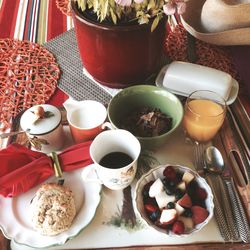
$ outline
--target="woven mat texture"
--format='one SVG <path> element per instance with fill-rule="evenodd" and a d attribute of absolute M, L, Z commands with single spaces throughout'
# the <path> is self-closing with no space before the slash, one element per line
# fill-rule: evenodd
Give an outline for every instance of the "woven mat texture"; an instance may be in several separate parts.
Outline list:
<path fill-rule="evenodd" d="M 28 41 L 23 41 L 6 38 L 4 39 L 0 39 L 0 126 L 3 131 L 11 126 L 12 120 L 18 113 L 36 104 L 43 104 L 48 100 L 55 91 L 60 73 L 59 67 L 55 60 L 54 55 L 48 51 L 48 49 L 36 43 Z"/>
<path fill-rule="evenodd" d="M 112 97 L 112 96 L 101 87 L 92 80 L 83 74 L 83 67 L 81 62 L 76 40 L 74 28 L 45 43 L 44 45 L 49 51 L 53 53 L 60 67 L 62 73 L 60 78 L 58 82 L 58 87 L 66 93 L 78 101 L 83 100 L 89 99 L 98 101 L 104 103 L 108 103 Z"/>

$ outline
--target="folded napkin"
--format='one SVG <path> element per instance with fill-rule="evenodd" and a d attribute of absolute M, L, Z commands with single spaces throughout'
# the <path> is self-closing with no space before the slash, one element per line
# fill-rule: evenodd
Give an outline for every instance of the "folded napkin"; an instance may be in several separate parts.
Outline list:
<path fill-rule="evenodd" d="M 0 194 L 6 197 L 11 197 L 16 196 L 22 193 L 27 191 L 33 187 L 41 183 L 51 176 L 55 175 L 52 158 L 45 154 L 40 152 L 33 151 L 21 145 L 17 144 L 11 144 L 7 148 L 0 150 Z M 77 144 L 68 148 L 58 155 L 58 158 L 62 171 L 71 171 L 88 165 L 92 163 L 89 152 L 91 141 L 83 142 L 84 143 Z"/>

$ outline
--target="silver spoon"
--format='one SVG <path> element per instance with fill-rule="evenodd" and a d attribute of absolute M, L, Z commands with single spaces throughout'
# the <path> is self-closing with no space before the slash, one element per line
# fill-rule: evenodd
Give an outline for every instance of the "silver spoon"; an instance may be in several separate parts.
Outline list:
<path fill-rule="evenodd" d="M 204 158 L 205 156 L 205 161 L 207 169 L 210 173 L 212 173 L 221 174 L 224 169 L 224 161 L 220 152 L 217 148 L 213 146 L 210 146 L 206 148 Z"/>
<path fill-rule="evenodd" d="M 20 134 L 28 132 L 29 131 L 27 131 L 21 130 L 23 131 L 17 131 L 5 133 L 0 134 L 0 138 L 3 139 L 7 138 L 8 137 Z"/>
<path fill-rule="evenodd" d="M 243 207 L 237 192 L 229 169 L 225 168 L 224 161 L 220 151 L 214 146 L 209 146 L 205 151 L 205 161 L 207 166 L 207 170 L 211 173 L 219 174 L 225 182 L 227 189 L 228 193 L 226 192 L 224 184 L 221 182 L 220 186 L 223 204 L 226 217 L 228 223 L 229 229 L 231 229 L 233 234 L 232 234 L 235 239 L 237 239 L 239 233 L 240 238 L 245 242 L 250 242 L 250 237 L 248 221 Z M 235 220 L 238 231 L 238 233 L 234 224 L 234 218 Z M 229 199 L 227 198 L 229 194 Z M 232 210 L 230 204 L 231 202 Z M 231 210 L 233 213 L 232 215 Z"/>
<path fill-rule="evenodd" d="M 217 164 L 224 169 L 223 160 L 219 159 L 219 164 L 216 159 L 216 168 L 214 162 L 214 156 L 211 152 L 211 147 L 208 147 L 203 153 L 203 161 L 204 159 L 203 170 L 204 172 L 209 173 L 206 177 L 206 179 L 213 191 L 214 197 L 214 205 L 215 203 L 214 212 L 215 216 L 221 235 L 225 241 L 225 242 L 237 240 L 239 238 L 237 229 L 234 229 L 235 233 L 233 231 L 234 225 L 234 221 L 232 215 L 232 209 L 225 209 L 226 206 L 222 202 L 224 199 L 224 197 L 227 197 L 227 207 L 231 207 L 230 206 L 229 198 L 222 180 L 219 175 L 223 169 L 217 168 Z M 228 216 L 224 211 L 230 211 L 231 216 Z M 232 223 L 228 223 L 229 220 Z"/>
<path fill-rule="evenodd" d="M 226 220 L 227 226 L 227 230 L 229 234 L 229 239 L 233 240 L 234 241 L 239 239 L 239 234 L 234 222 L 233 215 L 230 203 L 229 197 L 224 184 L 221 177 L 220 176 L 222 173 L 224 169 L 224 161 L 222 156 L 219 150 L 213 146 L 210 146 L 205 150 L 204 155 L 206 169 L 209 173 L 213 174 L 213 185 L 217 184 L 217 195 L 219 198 L 219 203 L 218 205 L 223 207 L 223 211 L 221 212 L 225 215 L 219 215 L 221 216 L 220 220 Z"/>

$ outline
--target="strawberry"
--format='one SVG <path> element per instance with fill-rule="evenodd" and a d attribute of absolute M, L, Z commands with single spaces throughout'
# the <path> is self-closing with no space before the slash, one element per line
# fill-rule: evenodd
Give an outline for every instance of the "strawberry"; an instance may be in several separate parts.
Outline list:
<path fill-rule="evenodd" d="M 163 175 L 169 180 L 170 180 L 174 181 L 176 178 L 176 173 L 175 169 L 171 166 L 169 166 L 165 168 L 163 172 Z"/>
<path fill-rule="evenodd" d="M 161 214 L 160 221 L 161 224 L 171 224 L 176 220 L 178 215 L 176 210 L 174 209 L 163 209 Z"/>
<path fill-rule="evenodd" d="M 172 227 L 172 229 L 173 233 L 178 234 L 183 234 L 185 230 L 185 226 L 183 222 L 179 220 L 178 220 L 176 221 L 175 221 Z"/>
<path fill-rule="evenodd" d="M 149 203 L 144 205 L 145 209 L 148 213 L 152 213 L 158 210 L 158 208 L 154 205 Z"/>
<path fill-rule="evenodd" d="M 176 202 L 181 206 L 185 208 L 189 208 L 192 207 L 192 202 L 190 197 L 186 192 L 183 197 Z"/>
<path fill-rule="evenodd" d="M 205 189 L 200 187 L 198 187 L 195 191 L 196 198 L 200 200 L 205 200 L 207 197 L 207 193 Z"/>
<path fill-rule="evenodd" d="M 202 223 L 204 221 L 205 221 L 209 214 L 208 212 L 205 208 L 198 206 L 193 206 L 191 207 L 192 215 L 192 220 L 193 220 L 195 225 Z"/>

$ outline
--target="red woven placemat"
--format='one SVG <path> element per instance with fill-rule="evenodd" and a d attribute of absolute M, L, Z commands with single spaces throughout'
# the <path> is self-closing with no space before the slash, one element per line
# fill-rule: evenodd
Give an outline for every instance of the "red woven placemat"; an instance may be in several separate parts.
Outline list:
<path fill-rule="evenodd" d="M 64 14 L 68 16 L 72 16 L 71 15 L 70 0 L 56 0 L 56 5 L 59 10 Z"/>
<path fill-rule="evenodd" d="M 222 47 L 212 45 L 199 40 L 195 39 L 195 52 L 197 57 L 196 64 L 198 64 L 210 67 L 229 73 L 235 79 L 239 80 L 239 76 L 236 69 L 234 63 L 233 65 L 233 60 L 229 53 L 225 47 L 221 48 Z M 170 31 L 164 45 L 165 51 L 171 60 L 175 60 L 184 61 L 188 62 L 188 36 L 187 32 L 181 24 L 177 24 L 172 31 Z"/>
<path fill-rule="evenodd" d="M 60 74 L 60 70 L 52 53 L 49 52 L 45 47 L 28 41 L 22 41 L 10 39 L 0 39 L 0 122 L 1 124 L 0 129 L 3 130 L 10 127 L 13 118 L 21 111 L 32 106 L 33 105 L 45 103 L 55 91 Z"/>

